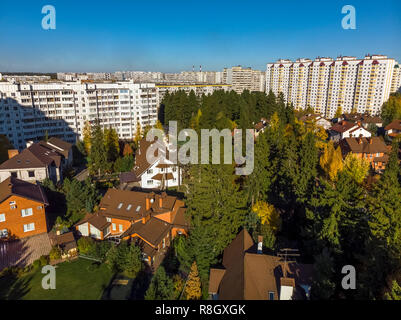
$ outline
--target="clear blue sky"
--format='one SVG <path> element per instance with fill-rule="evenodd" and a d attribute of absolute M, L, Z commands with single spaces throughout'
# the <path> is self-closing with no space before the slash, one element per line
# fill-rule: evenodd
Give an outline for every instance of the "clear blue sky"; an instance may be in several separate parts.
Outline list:
<path fill-rule="evenodd" d="M 174 72 L 192 69 L 192 64 L 198 69 L 201 64 L 204 70 L 221 70 L 224 66 L 241 65 L 264 70 L 266 63 L 281 58 L 290 58 L 347 55 L 362 57 L 368 53 L 386 54 L 401 61 L 401 0 L 382 0 L 378 1 L 358 0 L 339 1 L 335 0 L 304 1 L 294 0 L 279 1 L 227 0 L 162 0 L 117 0 L 109 1 L 71 0 L 67 1 L 51 0 L 42 1 L 30 0 L 0 0 L 0 71 L 24 71 L 43 72 L 72 71 L 85 72 L 131 70 Z M 344 30 L 341 26 L 342 15 L 341 8 L 349 3 L 356 8 L 357 30 Z M 45 30 L 41 29 L 42 5 L 52 4 L 56 9 L 56 30 Z"/>

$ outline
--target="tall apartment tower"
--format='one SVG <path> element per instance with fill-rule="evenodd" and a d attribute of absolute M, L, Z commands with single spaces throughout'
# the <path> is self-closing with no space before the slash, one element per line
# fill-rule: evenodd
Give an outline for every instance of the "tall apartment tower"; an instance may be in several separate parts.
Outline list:
<path fill-rule="evenodd" d="M 395 60 L 382 55 L 367 55 L 363 60 L 355 57 L 339 57 L 335 60 L 331 58 L 316 58 L 313 62 L 308 59 L 299 59 L 295 62 L 281 59 L 274 63 L 267 64 L 266 75 L 266 92 L 273 91 L 276 95 L 282 93 L 286 102 L 292 103 L 296 109 L 304 109 L 309 106 L 313 108 L 315 112 L 331 118 L 339 108 L 344 112 L 368 113 L 374 115 L 380 113 L 381 106 L 389 97 L 390 93 L 399 90 L 400 74 L 398 65 Z"/>
<path fill-rule="evenodd" d="M 323 114 L 333 117 L 339 108 L 345 113 L 349 113 L 353 111 L 354 103 L 355 89 L 359 89 L 355 84 L 358 74 L 358 65 L 360 64 L 360 60 L 358 60 L 354 57 L 338 57 L 330 66 L 330 72 L 328 82 L 328 88 L 327 103 Z"/>

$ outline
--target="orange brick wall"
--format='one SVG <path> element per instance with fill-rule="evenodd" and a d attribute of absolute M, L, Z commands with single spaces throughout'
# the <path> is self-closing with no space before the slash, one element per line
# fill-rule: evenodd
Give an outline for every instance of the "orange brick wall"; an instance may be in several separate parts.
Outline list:
<path fill-rule="evenodd" d="M 44 204 L 42 203 L 16 196 L 12 196 L 0 203 L 0 214 L 5 214 L 5 221 L 0 223 L 0 229 L 7 229 L 10 236 L 14 236 L 18 238 L 22 238 L 38 234 L 48 232 L 47 223 L 45 209 Z M 33 215 L 25 217 L 22 217 L 21 213 L 21 209 L 27 209 L 32 207 Z M 27 232 L 24 232 L 24 224 L 28 224 L 33 222 L 35 225 L 35 230 Z M 16 201 L 16 209 L 11 209 L 9 203 L 12 201 Z M 42 207 L 42 209 L 38 209 L 38 205 Z"/>

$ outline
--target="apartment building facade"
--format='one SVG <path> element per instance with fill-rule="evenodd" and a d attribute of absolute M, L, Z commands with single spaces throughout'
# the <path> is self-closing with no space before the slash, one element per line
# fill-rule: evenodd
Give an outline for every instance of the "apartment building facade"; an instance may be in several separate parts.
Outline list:
<path fill-rule="evenodd" d="M 103 128 L 110 127 L 116 129 L 120 139 L 129 139 L 134 138 L 138 122 L 142 129 L 148 125 L 154 125 L 157 120 L 157 105 L 156 88 L 154 84 L 146 83 L 136 83 L 132 81 L 103 83 L 83 82 L 60 82 L 25 84 L 0 82 L 0 134 L 6 135 L 15 148 L 22 149 L 26 147 L 26 141 L 31 140 L 36 141 L 44 137 L 46 133 L 50 136 L 57 137 L 70 143 L 75 143 L 78 138 L 82 138 L 83 131 L 86 121 L 93 123 L 98 119 L 100 124 Z"/>
<path fill-rule="evenodd" d="M 355 57 L 345 57 L 341 56 L 336 59 L 319 57 L 312 61 L 308 59 L 299 59 L 294 62 L 281 59 L 274 63 L 268 63 L 266 71 L 266 92 L 273 91 L 276 95 L 282 93 L 286 102 L 292 103 L 296 109 L 314 108 L 314 112 L 332 119 L 339 108 L 345 113 L 355 112 L 375 115 L 379 114 L 382 106 L 392 92 L 396 91 L 399 81 L 399 69 L 396 61 L 383 55 L 367 55 L 363 60 Z"/>
<path fill-rule="evenodd" d="M 245 90 L 254 91 L 264 91 L 265 83 L 265 73 L 261 71 L 257 70 L 253 70 L 250 68 L 243 68 L 240 66 L 235 66 L 231 68 L 224 68 L 222 78 L 223 83 L 232 85 L 231 89 L 237 92 L 237 93 L 241 93 Z"/>

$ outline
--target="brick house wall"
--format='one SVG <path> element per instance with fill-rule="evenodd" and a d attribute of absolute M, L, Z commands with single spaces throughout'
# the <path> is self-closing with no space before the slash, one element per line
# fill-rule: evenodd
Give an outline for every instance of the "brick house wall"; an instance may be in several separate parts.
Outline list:
<path fill-rule="evenodd" d="M 46 233 L 48 230 L 45 207 L 43 203 L 13 195 L 5 200 L 0 205 L 0 214 L 5 214 L 5 221 L 0 222 L 0 230 L 7 229 L 9 236 L 14 236 L 17 238 L 22 238 L 32 236 L 37 234 Z M 23 217 L 22 212 L 23 209 L 28 209 L 32 208 L 32 215 Z M 32 223 L 34 224 L 34 230 L 24 232 L 24 226 Z M 14 201 L 16 208 L 12 210 L 10 202 Z"/>

